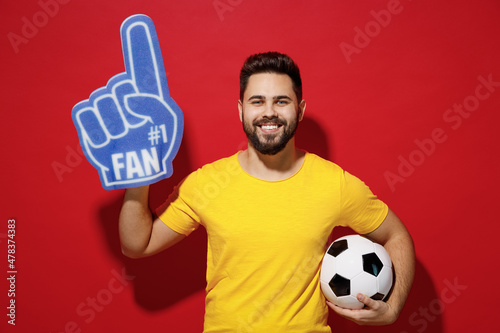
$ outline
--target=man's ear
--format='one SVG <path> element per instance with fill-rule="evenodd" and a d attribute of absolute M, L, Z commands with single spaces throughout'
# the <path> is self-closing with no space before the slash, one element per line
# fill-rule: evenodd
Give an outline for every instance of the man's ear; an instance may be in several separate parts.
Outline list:
<path fill-rule="evenodd" d="M 240 100 L 238 100 L 238 104 L 239 116 L 241 122 L 243 122 L 243 112 L 242 114 L 243 110 L 242 101 Z"/>
<path fill-rule="evenodd" d="M 298 118 L 300 122 L 303 119 L 306 107 L 306 101 L 304 100 L 302 100 L 299 105 L 298 110 L 299 113 Z"/>

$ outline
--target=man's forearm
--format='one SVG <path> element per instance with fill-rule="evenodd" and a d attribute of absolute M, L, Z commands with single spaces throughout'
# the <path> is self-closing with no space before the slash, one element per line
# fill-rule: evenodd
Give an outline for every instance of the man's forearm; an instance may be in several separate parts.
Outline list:
<path fill-rule="evenodd" d="M 391 306 L 398 316 L 402 310 L 411 288 L 413 282 L 415 270 L 415 257 L 413 241 L 410 235 L 406 233 L 388 241 L 384 246 L 389 254 L 393 263 L 395 274 L 393 289 L 387 303 Z"/>
<path fill-rule="evenodd" d="M 150 240 L 152 229 L 152 215 L 149 206 L 149 186 L 142 186 L 144 187 L 132 188 L 126 190 L 119 220 L 119 231 L 122 251 L 126 256 L 133 257 L 139 257 L 145 250 Z"/>

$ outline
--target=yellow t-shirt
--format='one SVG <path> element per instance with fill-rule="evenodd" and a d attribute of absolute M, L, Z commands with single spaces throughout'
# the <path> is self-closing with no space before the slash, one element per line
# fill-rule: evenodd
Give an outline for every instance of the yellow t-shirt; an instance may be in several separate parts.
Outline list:
<path fill-rule="evenodd" d="M 280 181 L 264 181 L 251 176 L 244 171 L 239 164 L 237 154 L 207 165 L 189 175 L 174 191 L 165 203 L 156 211 L 164 223 L 177 232 L 188 235 L 201 224 L 206 228 L 208 237 L 206 303 L 204 332 L 288 332 L 330 332 L 327 322 L 328 310 L 319 285 L 320 266 L 328 238 L 335 226 L 348 226 L 362 234 L 375 230 L 385 218 L 388 208 L 384 203 L 376 198 L 365 184 L 336 165 L 313 154 L 306 153 L 302 168 L 291 177 Z"/>

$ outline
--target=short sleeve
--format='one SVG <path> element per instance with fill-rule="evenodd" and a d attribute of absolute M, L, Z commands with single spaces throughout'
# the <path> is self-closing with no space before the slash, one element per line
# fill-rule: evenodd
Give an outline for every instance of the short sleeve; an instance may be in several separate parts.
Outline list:
<path fill-rule="evenodd" d="M 160 220 L 173 230 L 186 236 L 198 228 L 200 224 L 199 216 L 196 214 L 195 209 L 191 203 L 190 205 L 190 194 L 193 190 L 193 184 L 195 175 L 191 174 L 178 185 L 174 189 L 165 202 L 156 209 L 156 213 Z"/>
<path fill-rule="evenodd" d="M 388 211 L 388 206 L 374 195 L 368 186 L 358 178 L 345 171 L 341 175 L 340 198 L 341 205 L 340 220 L 340 225 L 349 227 L 358 233 L 365 234 L 372 232 L 381 224 L 387 215 Z"/>

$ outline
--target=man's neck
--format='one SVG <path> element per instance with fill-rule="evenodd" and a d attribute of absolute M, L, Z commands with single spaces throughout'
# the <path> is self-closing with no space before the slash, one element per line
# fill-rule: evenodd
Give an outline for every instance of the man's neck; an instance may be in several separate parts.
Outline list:
<path fill-rule="evenodd" d="M 250 175 L 263 180 L 276 181 L 285 179 L 295 174 L 301 167 L 304 159 L 305 153 L 295 147 L 293 138 L 282 151 L 274 155 L 264 155 L 257 151 L 249 144 L 248 149 L 240 153 L 238 157 L 241 167 Z"/>

